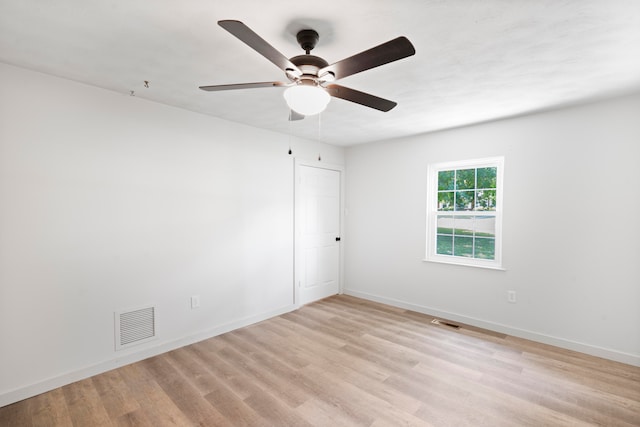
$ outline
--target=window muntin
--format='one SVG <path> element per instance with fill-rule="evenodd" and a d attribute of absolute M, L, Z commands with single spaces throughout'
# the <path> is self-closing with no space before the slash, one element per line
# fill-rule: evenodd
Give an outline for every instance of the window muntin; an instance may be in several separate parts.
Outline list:
<path fill-rule="evenodd" d="M 427 260 L 497 268 L 501 268 L 501 197 L 503 158 L 493 158 L 434 165 L 430 166 L 429 201 L 429 219 Z"/>

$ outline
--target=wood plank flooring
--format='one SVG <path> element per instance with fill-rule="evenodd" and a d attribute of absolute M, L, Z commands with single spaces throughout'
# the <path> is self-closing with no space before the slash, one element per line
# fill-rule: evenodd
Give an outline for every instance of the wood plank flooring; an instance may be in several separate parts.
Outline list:
<path fill-rule="evenodd" d="M 0 409 L 0 426 L 388 426 L 640 426 L 640 368 L 470 327 L 453 328 L 431 324 L 432 317 L 347 296 L 335 296 L 304 307 L 299 310 L 251 326 L 80 381 Z"/>

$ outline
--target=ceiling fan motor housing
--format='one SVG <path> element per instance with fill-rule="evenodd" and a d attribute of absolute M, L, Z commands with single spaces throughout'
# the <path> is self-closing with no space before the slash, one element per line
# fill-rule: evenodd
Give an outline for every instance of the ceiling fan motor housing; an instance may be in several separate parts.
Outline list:
<path fill-rule="evenodd" d="M 308 55 L 301 55 L 290 58 L 291 63 L 297 66 L 302 72 L 301 78 L 307 77 L 308 78 L 317 78 L 319 70 L 329 65 L 328 64 L 327 61 L 320 57 L 312 55 L 306 54 Z"/>

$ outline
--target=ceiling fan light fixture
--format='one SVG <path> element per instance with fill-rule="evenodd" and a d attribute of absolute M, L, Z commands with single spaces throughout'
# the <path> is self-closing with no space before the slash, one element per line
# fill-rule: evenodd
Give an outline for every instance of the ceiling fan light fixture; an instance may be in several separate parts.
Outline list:
<path fill-rule="evenodd" d="M 315 85 L 300 84 L 287 88 L 284 93 L 284 97 L 289 107 L 296 112 L 305 116 L 315 115 L 325 110 L 331 98 L 329 94 L 322 88 Z"/>

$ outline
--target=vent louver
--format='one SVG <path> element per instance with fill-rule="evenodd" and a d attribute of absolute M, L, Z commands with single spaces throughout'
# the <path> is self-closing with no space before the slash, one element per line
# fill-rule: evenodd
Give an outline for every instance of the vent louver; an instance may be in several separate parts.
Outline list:
<path fill-rule="evenodd" d="M 117 312 L 115 314 L 116 350 L 143 343 L 155 338 L 156 330 L 155 320 L 156 316 L 156 310 L 154 306 L 149 306 L 142 308 Z"/>
<path fill-rule="evenodd" d="M 447 326 L 455 329 L 459 329 L 460 327 L 459 325 L 455 324 L 445 321 L 438 319 L 433 319 L 431 322 L 432 324 L 441 325 Z"/>

